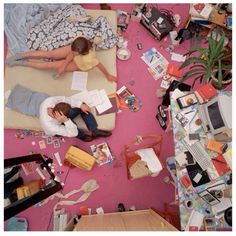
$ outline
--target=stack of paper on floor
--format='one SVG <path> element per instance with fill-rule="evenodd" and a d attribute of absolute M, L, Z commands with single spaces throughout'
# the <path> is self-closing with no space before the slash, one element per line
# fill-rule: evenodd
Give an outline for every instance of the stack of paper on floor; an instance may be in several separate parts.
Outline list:
<path fill-rule="evenodd" d="M 17 84 L 20 84 L 32 90 L 49 94 L 51 96 L 62 96 L 60 95 L 70 96 L 79 92 L 75 90 L 71 90 L 72 78 L 72 73 L 66 73 L 58 79 L 53 79 L 53 74 L 56 72 L 50 71 L 33 69 L 33 68 L 19 66 L 11 67 L 5 66 L 4 92 L 10 90 Z M 11 110 L 5 109 L 4 116 L 4 128 L 10 128 L 23 129 L 42 130 L 38 119 L 34 117 L 24 115 Z M 116 90 L 117 84 L 108 81 L 103 74 L 97 67 L 88 72 L 87 89 L 90 91 L 95 89 L 100 90 L 104 89 L 107 94 L 114 93 Z M 116 46 L 108 50 L 102 50 L 97 52 L 97 57 L 101 63 L 105 66 L 110 74 L 116 76 Z M 93 107 L 92 112 L 94 114 L 100 129 L 108 130 L 112 130 L 115 126 L 116 113 L 112 113 L 100 116 L 96 116 L 96 112 Z M 88 15 L 91 15 L 95 19 L 101 15 L 106 16 L 115 32 L 117 27 L 117 19 L 115 11 L 107 10 L 86 10 Z M 87 128 L 80 117 L 75 119 L 79 127 L 86 130 Z"/>

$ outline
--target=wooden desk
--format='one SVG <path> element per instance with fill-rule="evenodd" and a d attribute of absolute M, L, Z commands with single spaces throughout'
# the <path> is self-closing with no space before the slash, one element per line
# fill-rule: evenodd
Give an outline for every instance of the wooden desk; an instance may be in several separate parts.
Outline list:
<path fill-rule="evenodd" d="M 224 176 L 219 176 L 213 164 L 207 171 L 211 182 L 194 188 L 192 185 L 187 189 L 180 183 L 180 179 L 185 175 L 189 176 L 185 167 L 180 167 L 176 162 L 176 168 L 177 182 L 179 201 L 180 222 L 181 226 L 181 230 L 185 230 L 191 214 L 193 210 L 197 211 L 204 215 L 205 218 L 214 218 L 216 222 L 215 230 L 219 229 L 226 228 L 230 229 L 229 225 L 225 222 L 224 218 L 216 219 L 210 205 L 206 203 L 203 199 L 199 197 L 198 193 L 206 189 L 219 181 L 223 182 L 226 188 L 226 183 L 228 178 L 228 174 L 222 175 Z M 186 131 L 175 118 L 176 114 L 181 111 L 177 103 L 175 98 L 172 97 L 176 94 L 172 93 L 171 98 L 171 106 L 172 122 L 174 139 L 175 147 L 175 156 L 186 150 L 184 146 L 181 141 L 188 135 L 188 130 Z M 198 133 L 203 136 L 200 141 L 204 144 L 206 140 L 206 135 L 200 125 L 198 129 L 196 126 L 194 131 L 191 127 L 191 133 Z M 210 157 L 214 157 L 218 155 L 217 153 L 207 150 Z M 186 206 L 189 199 L 192 203 L 192 207 L 188 207 Z M 191 108 L 192 110 L 196 110 L 198 105 L 193 105 Z M 202 225 L 201 230 L 205 230 Z"/>
<path fill-rule="evenodd" d="M 75 227 L 74 231 L 179 231 L 158 214 L 151 209 L 142 210 L 122 212 L 108 213 L 100 215 L 92 215 L 82 216 L 81 218 Z"/>

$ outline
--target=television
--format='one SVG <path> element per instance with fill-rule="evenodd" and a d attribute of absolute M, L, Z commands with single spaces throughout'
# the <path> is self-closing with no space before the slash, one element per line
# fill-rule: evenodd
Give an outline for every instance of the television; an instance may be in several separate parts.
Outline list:
<path fill-rule="evenodd" d="M 227 94 L 219 94 L 219 95 L 215 97 L 211 100 L 204 104 L 200 105 L 199 105 L 198 109 L 199 115 L 202 121 L 202 125 L 205 132 L 210 132 L 214 135 L 218 134 L 232 128 L 232 96 Z"/>

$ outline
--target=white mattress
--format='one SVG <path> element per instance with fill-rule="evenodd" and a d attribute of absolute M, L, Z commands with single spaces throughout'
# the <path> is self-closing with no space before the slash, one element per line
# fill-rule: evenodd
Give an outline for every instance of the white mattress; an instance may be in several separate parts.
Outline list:
<path fill-rule="evenodd" d="M 55 80 L 52 75 L 56 72 L 51 71 L 40 70 L 27 67 L 17 66 L 11 68 L 6 65 L 5 70 L 4 91 L 11 90 L 16 84 L 20 84 L 35 91 L 44 92 L 52 96 L 62 95 L 69 96 L 78 92 L 71 90 L 72 72 L 65 73 L 61 78 Z M 14 111 L 5 108 L 4 113 L 4 128 L 10 128 L 23 129 L 42 130 L 38 119 L 34 117 L 24 115 Z M 115 83 L 108 82 L 103 74 L 96 68 L 95 68 L 88 72 L 88 81 L 87 88 L 88 90 L 99 89 L 104 89 L 108 94 L 116 91 L 117 84 Z M 97 52 L 97 57 L 106 68 L 110 74 L 116 76 L 116 46 L 111 49 Z M 114 129 L 115 125 L 116 114 L 114 113 L 100 116 L 96 116 L 94 109 L 92 109 L 100 129 L 109 130 Z M 117 19 L 115 11 L 103 10 L 87 10 L 88 15 L 91 15 L 95 19 L 101 15 L 106 16 L 109 22 L 115 31 L 117 26 Z M 83 121 L 79 116 L 76 120 L 79 127 L 83 129 L 87 129 Z"/>

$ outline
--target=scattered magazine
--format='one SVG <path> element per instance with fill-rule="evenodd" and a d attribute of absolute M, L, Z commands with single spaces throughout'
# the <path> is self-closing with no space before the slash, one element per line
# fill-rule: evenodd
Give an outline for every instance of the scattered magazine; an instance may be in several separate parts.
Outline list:
<path fill-rule="evenodd" d="M 166 58 L 161 55 L 155 48 L 152 48 L 145 52 L 141 58 L 149 67 L 148 70 L 151 74 L 155 80 L 156 80 L 163 77 L 167 67 L 169 63 L 166 59 Z"/>
<path fill-rule="evenodd" d="M 96 145 L 92 145 L 90 146 L 92 153 L 92 154 L 95 158 L 96 161 L 98 165 L 99 166 L 112 162 L 113 158 L 114 159 L 112 155 L 109 147 L 107 143 L 103 142 L 103 143 Z"/>

